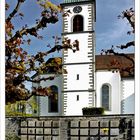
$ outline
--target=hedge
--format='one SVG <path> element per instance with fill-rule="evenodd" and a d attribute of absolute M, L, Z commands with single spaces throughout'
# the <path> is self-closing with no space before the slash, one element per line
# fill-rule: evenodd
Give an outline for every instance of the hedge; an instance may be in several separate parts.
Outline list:
<path fill-rule="evenodd" d="M 83 115 L 103 115 L 104 113 L 104 108 L 102 107 L 85 107 L 82 109 Z"/>

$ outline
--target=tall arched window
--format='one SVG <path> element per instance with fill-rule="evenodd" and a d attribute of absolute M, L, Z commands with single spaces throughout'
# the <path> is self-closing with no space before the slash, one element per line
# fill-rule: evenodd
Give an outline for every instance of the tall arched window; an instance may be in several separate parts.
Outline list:
<path fill-rule="evenodd" d="M 104 84 L 102 87 L 101 92 L 102 92 L 101 96 L 102 94 L 102 99 L 101 104 L 102 102 L 102 107 L 106 108 L 104 109 L 106 110 L 110 110 L 110 106 L 111 108 L 110 103 L 110 86 L 108 84 Z"/>
<path fill-rule="evenodd" d="M 54 85 L 50 87 L 52 92 L 52 95 L 48 97 L 48 111 L 51 112 L 58 112 L 58 87 Z"/>
<path fill-rule="evenodd" d="M 73 19 L 73 32 L 83 31 L 83 17 L 80 15 L 76 15 Z"/>

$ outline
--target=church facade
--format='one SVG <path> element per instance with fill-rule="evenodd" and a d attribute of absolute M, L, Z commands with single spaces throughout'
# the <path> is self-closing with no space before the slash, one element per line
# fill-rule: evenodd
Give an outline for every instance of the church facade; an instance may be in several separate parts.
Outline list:
<path fill-rule="evenodd" d="M 63 18 L 63 30 L 62 34 L 63 38 L 69 38 L 72 42 L 77 39 L 79 42 L 79 47 L 75 54 L 70 50 L 64 50 L 62 59 L 63 67 L 67 70 L 67 74 L 61 74 L 51 81 L 43 81 L 38 85 L 34 84 L 33 86 L 43 86 L 41 87 L 50 86 L 53 88 L 55 93 L 53 97 L 38 97 L 39 113 L 40 116 L 60 116 L 82 115 L 82 107 L 105 107 L 105 114 L 134 114 L 134 77 L 131 77 L 126 74 L 122 74 L 117 67 L 113 67 L 109 65 L 111 59 L 116 59 L 121 60 L 121 58 L 113 55 L 102 55 L 95 55 L 95 33 L 96 11 L 95 0 L 64 0 L 64 3 L 60 6 L 62 6 L 65 13 L 68 10 L 70 10 L 71 14 Z M 56 74 L 54 73 L 50 73 L 48 74 L 40 75 L 35 78 L 47 77 Z M 124 66 L 126 66 L 130 63 L 127 62 Z M 133 54 L 129 54 L 133 56 L 134 58 Z"/>

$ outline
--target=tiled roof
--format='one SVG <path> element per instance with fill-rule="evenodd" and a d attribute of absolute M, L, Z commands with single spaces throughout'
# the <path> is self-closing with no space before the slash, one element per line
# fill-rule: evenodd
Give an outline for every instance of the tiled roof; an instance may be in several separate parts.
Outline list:
<path fill-rule="evenodd" d="M 121 68 L 126 68 L 131 66 L 132 64 L 132 62 L 126 58 L 122 56 L 112 55 L 96 55 L 95 62 L 96 60 L 96 70 L 108 70 L 119 69 L 120 67 L 121 64 Z M 124 72 L 122 73 L 121 74 L 122 77 L 127 77 L 129 76 L 128 73 Z M 119 62 L 120 65 L 112 65 L 113 61 L 115 61 Z M 131 56 L 129 57 L 134 58 L 134 54 L 128 54 L 128 56 Z"/>

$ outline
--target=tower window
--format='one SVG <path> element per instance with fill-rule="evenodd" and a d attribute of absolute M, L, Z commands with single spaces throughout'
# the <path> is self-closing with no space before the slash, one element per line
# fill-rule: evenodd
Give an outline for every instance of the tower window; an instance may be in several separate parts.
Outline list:
<path fill-rule="evenodd" d="M 52 96 L 51 94 L 48 98 L 48 111 L 51 112 L 58 112 L 58 87 L 53 85 L 53 86 L 50 87 L 52 92 Z"/>
<path fill-rule="evenodd" d="M 109 85 L 105 84 L 102 86 L 102 99 L 101 104 L 102 102 L 102 107 L 106 108 L 104 109 L 106 110 L 110 110 L 110 89 Z"/>
<path fill-rule="evenodd" d="M 77 79 L 75 80 L 79 80 L 79 74 L 77 74 Z"/>
<path fill-rule="evenodd" d="M 77 99 L 75 100 L 79 101 L 79 95 L 77 95 Z"/>
<path fill-rule="evenodd" d="M 76 15 L 73 20 L 73 32 L 83 31 L 83 17 L 80 15 Z"/>

